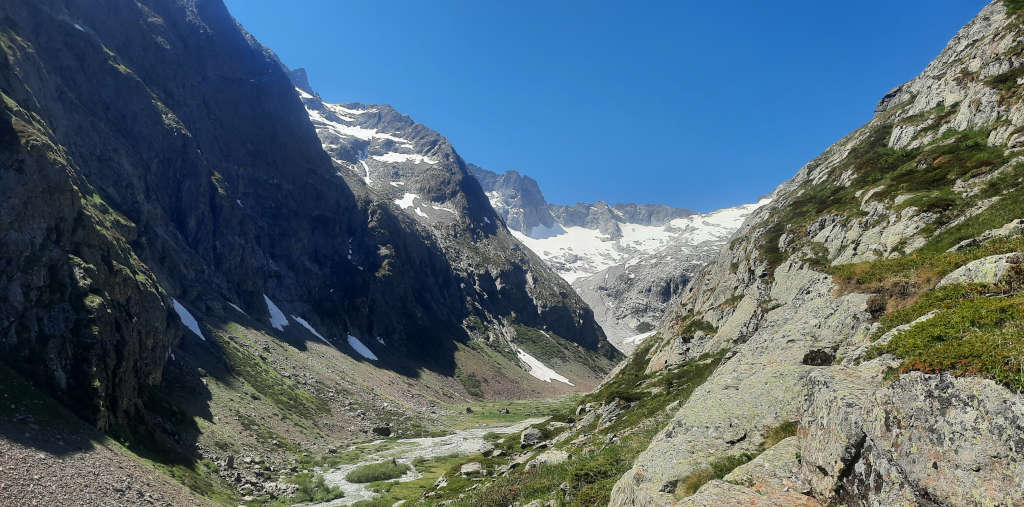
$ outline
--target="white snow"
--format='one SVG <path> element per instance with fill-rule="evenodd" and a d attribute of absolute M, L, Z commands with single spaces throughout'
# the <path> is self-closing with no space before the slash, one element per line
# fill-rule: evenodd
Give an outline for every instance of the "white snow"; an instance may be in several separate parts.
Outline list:
<path fill-rule="evenodd" d="M 405 185 L 405 182 L 399 181 L 393 181 L 389 182 L 389 184 L 397 188 L 398 188 Z"/>
<path fill-rule="evenodd" d="M 247 315 L 247 313 L 239 307 L 236 305 L 230 302 L 227 302 L 227 304 L 237 311 L 243 314 Z"/>
<path fill-rule="evenodd" d="M 696 245 L 709 241 L 720 241 L 728 238 L 755 209 L 768 203 L 770 199 L 764 199 L 759 202 L 676 219 L 662 227 L 623 223 L 618 224 L 622 234 L 621 238 L 613 240 L 596 229 L 575 226 L 565 227 L 557 223 L 551 227 L 535 226 L 528 235 L 514 230 L 510 231 L 515 237 L 554 268 L 565 279 L 571 282 L 615 265 L 633 261 L 641 254 L 654 254 L 671 245 L 687 244 Z"/>
<path fill-rule="evenodd" d="M 238 199 L 236 199 L 236 202 L 239 207 L 244 207 L 243 203 Z"/>
<path fill-rule="evenodd" d="M 386 344 L 384 340 L 380 337 L 376 337 L 377 342 L 381 344 L 386 346 Z"/>
<path fill-rule="evenodd" d="M 437 164 L 436 160 L 429 157 L 417 154 L 407 154 L 392 152 L 390 152 L 383 155 L 373 155 L 371 158 L 382 162 L 395 163 L 409 162 L 410 161 L 417 164 L 423 163 L 430 164 Z"/>
<path fill-rule="evenodd" d="M 80 24 L 76 23 L 73 25 L 77 30 L 85 32 L 85 30 Z"/>
<path fill-rule="evenodd" d="M 640 334 L 629 337 L 624 339 L 623 342 L 625 344 L 638 345 L 644 341 L 647 338 L 654 335 L 657 331 L 651 331 L 649 332 Z"/>
<path fill-rule="evenodd" d="M 285 326 L 289 325 L 287 318 L 281 310 L 264 294 L 264 298 L 270 314 L 270 322 L 273 327 L 279 330 L 283 330 Z"/>
<path fill-rule="evenodd" d="M 414 211 L 417 215 L 422 217 L 423 218 L 428 218 L 428 215 L 422 211 L 418 208 L 414 208 Z"/>
<path fill-rule="evenodd" d="M 528 373 L 532 376 L 538 379 L 550 383 L 553 379 L 574 387 L 574 384 L 523 350 L 517 347 L 516 349 L 518 358 L 529 367 Z"/>
<path fill-rule="evenodd" d="M 297 91 L 301 98 L 306 99 L 310 99 L 314 98 L 312 95 L 301 89 L 296 87 L 295 90 Z"/>
<path fill-rule="evenodd" d="M 441 206 L 432 203 L 431 207 L 436 210 L 443 211 L 453 214 L 457 214 L 455 210 Z"/>
<path fill-rule="evenodd" d="M 304 319 L 296 315 L 292 314 L 291 317 L 302 326 L 322 341 L 327 344 L 333 346 L 326 338 L 319 333 Z"/>
<path fill-rule="evenodd" d="M 179 303 L 176 299 L 172 299 L 172 305 L 183 325 L 184 325 L 204 341 L 206 340 L 200 329 L 199 325 L 197 321 L 184 306 Z"/>
<path fill-rule="evenodd" d="M 358 353 L 365 358 L 372 360 L 378 360 L 378 357 L 357 338 L 351 335 L 348 335 L 347 340 L 349 345 Z"/>
<path fill-rule="evenodd" d="M 353 109 L 347 108 L 343 106 L 335 104 L 326 104 L 325 102 L 325 106 L 340 114 L 358 115 L 370 113 L 378 111 L 375 109 Z"/>
<path fill-rule="evenodd" d="M 370 175 L 370 171 L 365 161 L 361 160 L 359 161 L 363 168 L 365 172 L 365 175 L 363 176 L 364 182 L 369 186 L 372 182 Z"/>
<path fill-rule="evenodd" d="M 415 198 L 416 199 L 420 197 L 416 194 L 412 193 L 405 193 L 402 198 L 398 199 L 394 201 L 401 209 L 405 209 L 413 206 Z"/>

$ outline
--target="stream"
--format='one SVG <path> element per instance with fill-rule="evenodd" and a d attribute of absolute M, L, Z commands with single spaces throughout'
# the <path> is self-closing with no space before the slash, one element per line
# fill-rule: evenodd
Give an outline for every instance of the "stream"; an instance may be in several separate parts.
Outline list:
<path fill-rule="evenodd" d="M 360 466 L 391 459 L 412 466 L 413 460 L 420 457 L 430 459 L 455 454 L 465 455 L 479 452 L 488 445 L 482 437 L 489 432 L 502 434 L 517 433 L 531 425 L 547 420 L 542 417 L 527 419 L 512 425 L 502 426 L 493 426 L 459 430 L 448 436 L 404 439 L 394 441 L 395 446 L 367 455 L 360 462 L 341 466 L 322 472 L 325 482 L 329 485 L 341 488 L 344 492 L 344 497 L 326 503 L 316 504 L 317 507 L 348 505 L 359 501 L 374 498 L 377 494 L 367 489 L 368 484 L 353 483 L 346 480 L 345 476 L 354 469 Z M 409 472 L 395 480 L 401 482 L 416 480 L 423 475 L 411 467 Z"/>

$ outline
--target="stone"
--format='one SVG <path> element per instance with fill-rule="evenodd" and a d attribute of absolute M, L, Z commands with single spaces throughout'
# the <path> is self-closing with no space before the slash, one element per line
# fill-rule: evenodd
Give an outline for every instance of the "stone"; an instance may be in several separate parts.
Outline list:
<path fill-rule="evenodd" d="M 540 429 L 531 427 L 523 431 L 521 435 L 521 448 L 533 447 L 540 443 L 544 438 L 544 436 Z"/>
<path fill-rule="evenodd" d="M 549 449 L 528 462 L 526 466 L 528 468 L 532 468 L 543 465 L 555 465 L 563 463 L 570 459 L 570 455 L 565 451 L 557 449 Z"/>
<path fill-rule="evenodd" d="M 391 436 L 392 432 L 392 428 L 386 424 L 381 425 L 377 425 L 372 428 L 372 432 L 376 435 L 380 436 L 385 437 Z"/>
<path fill-rule="evenodd" d="M 507 408 L 502 408 L 498 410 L 499 415 L 500 414 L 510 414 L 510 410 Z"/>
<path fill-rule="evenodd" d="M 460 467 L 460 474 L 464 476 L 475 475 L 479 475 L 484 473 L 484 468 L 482 464 L 478 462 L 472 462 L 464 464 Z"/>
<path fill-rule="evenodd" d="M 953 284 L 969 283 L 994 284 L 1001 278 L 1013 267 L 1021 264 L 1024 259 L 1024 255 L 1018 252 L 1007 254 L 995 255 L 976 260 L 961 267 L 948 274 L 938 283 L 937 287 Z"/>

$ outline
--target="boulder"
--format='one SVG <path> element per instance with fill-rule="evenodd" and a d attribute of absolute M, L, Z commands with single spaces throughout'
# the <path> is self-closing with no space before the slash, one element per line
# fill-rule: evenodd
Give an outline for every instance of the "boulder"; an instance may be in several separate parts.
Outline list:
<path fill-rule="evenodd" d="M 464 476 L 473 475 L 484 474 L 484 469 L 482 464 L 478 462 L 471 462 L 464 464 L 460 467 L 460 474 Z"/>
<path fill-rule="evenodd" d="M 937 287 L 954 284 L 967 283 L 993 284 L 997 282 L 1013 267 L 1020 264 L 1024 261 L 1024 255 L 1018 252 L 996 255 L 976 260 L 965 265 L 948 274 L 938 283 Z"/>
<path fill-rule="evenodd" d="M 540 429 L 531 427 L 523 431 L 521 435 L 521 447 L 523 448 L 532 447 L 540 443 L 544 438 L 544 436 Z"/>

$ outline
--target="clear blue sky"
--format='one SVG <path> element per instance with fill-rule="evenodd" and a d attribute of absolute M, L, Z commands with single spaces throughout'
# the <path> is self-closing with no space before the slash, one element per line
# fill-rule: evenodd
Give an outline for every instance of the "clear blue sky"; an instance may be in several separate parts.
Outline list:
<path fill-rule="evenodd" d="M 537 179 L 550 203 L 589 201 L 664 203 L 704 211 L 748 202 L 770 191 L 834 141 L 869 120 L 878 99 L 891 88 L 917 75 L 948 40 L 987 3 L 981 0 L 739 1 L 590 2 L 530 1 L 455 1 L 225 0 L 236 18 L 290 67 L 307 67 L 313 87 L 329 102 L 387 103 L 445 135 L 464 159 L 495 171 L 516 169 Z"/>

